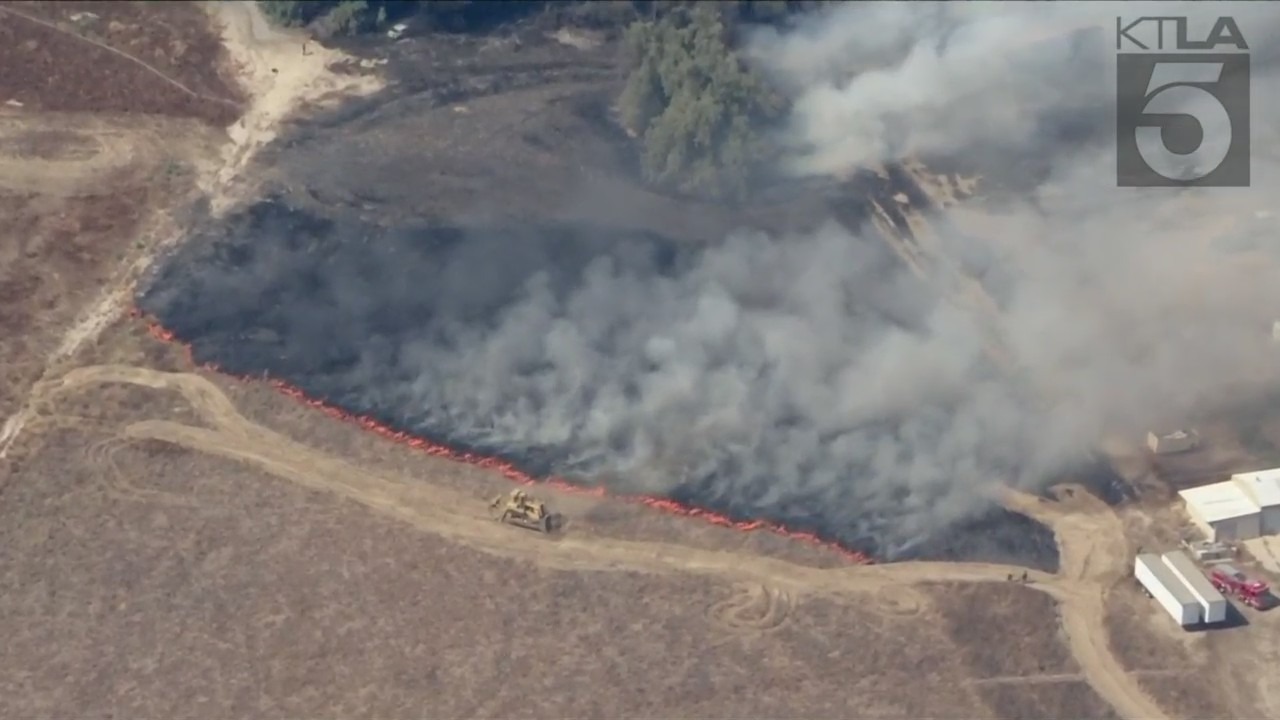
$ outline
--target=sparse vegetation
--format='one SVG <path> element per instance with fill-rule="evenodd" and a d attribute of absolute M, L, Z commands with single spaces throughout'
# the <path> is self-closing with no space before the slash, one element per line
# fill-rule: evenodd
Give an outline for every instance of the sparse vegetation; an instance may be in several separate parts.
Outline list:
<path fill-rule="evenodd" d="M 662 19 L 637 21 L 628 28 L 625 39 L 631 72 L 618 103 L 622 123 L 642 141 L 642 169 L 646 180 L 660 186 L 692 194 L 741 199 L 746 193 L 752 173 L 770 154 L 761 133 L 762 126 L 780 115 L 781 98 L 769 89 L 759 76 L 744 66 L 728 44 L 728 28 L 717 5 L 703 4 L 662 15 Z"/>

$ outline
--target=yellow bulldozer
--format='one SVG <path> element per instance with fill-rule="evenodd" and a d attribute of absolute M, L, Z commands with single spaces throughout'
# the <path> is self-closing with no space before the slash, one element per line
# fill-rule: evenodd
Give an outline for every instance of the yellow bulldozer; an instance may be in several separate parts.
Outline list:
<path fill-rule="evenodd" d="M 530 497 L 521 489 L 514 489 L 510 493 L 496 497 L 490 503 L 490 509 L 496 520 L 523 528 L 548 533 L 554 529 L 556 516 L 549 512 L 544 502 Z"/>

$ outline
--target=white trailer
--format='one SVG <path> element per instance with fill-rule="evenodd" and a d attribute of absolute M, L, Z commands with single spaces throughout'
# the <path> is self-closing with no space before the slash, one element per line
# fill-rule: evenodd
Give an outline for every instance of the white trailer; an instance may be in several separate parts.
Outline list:
<path fill-rule="evenodd" d="M 1150 553 L 1138 555 L 1135 561 L 1135 578 L 1171 617 L 1183 627 L 1195 625 L 1200 622 L 1202 613 L 1199 602 L 1191 592 L 1173 573 L 1157 554 Z"/>
<path fill-rule="evenodd" d="M 1228 607 L 1228 601 L 1212 584 L 1186 553 L 1179 551 L 1172 551 L 1162 554 L 1162 560 L 1174 575 L 1188 588 L 1198 601 L 1202 612 L 1202 622 L 1210 624 L 1226 621 Z"/>

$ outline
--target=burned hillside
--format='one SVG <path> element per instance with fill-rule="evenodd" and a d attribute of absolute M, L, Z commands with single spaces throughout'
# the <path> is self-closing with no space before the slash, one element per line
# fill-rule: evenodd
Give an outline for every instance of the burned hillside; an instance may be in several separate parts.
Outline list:
<path fill-rule="evenodd" d="M 327 402 L 421 436 L 507 458 L 536 475 L 557 475 L 620 492 L 662 496 L 741 519 L 767 519 L 884 558 L 930 557 L 1019 561 L 1047 569 L 1057 564 L 1049 532 L 1016 515 L 990 510 L 955 473 L 1009 473 L 1019 467 L 1018 448 L 980 448 L 955 434 L 984 419 L 953 397 L 918 405 L 867 407 L 861 420 L 844 426 L 808 406 L 832 382 L 851 397 L 880 395 L 840 362 L 842 344 L 856 360 L 859 342 L 919 343 L 929 336 L 937 304 L 882 243 L 863 240 L 834 224 L 818 235 L 780 240 L 747 231 L 720 243 L 696 243 L 591 225 L 462 226 L 420 225 L 389 229 L 351 219 L 321 218 L 268 199 L 189 242 L 157 276 L 140 305 L 194 347 L 195 358 L 244 376 L 276 376 Z M 1010 392 L 993 368 L 985 378 L 990 393 Z M 822 267 L 840 269 L 820 288 Z"/>

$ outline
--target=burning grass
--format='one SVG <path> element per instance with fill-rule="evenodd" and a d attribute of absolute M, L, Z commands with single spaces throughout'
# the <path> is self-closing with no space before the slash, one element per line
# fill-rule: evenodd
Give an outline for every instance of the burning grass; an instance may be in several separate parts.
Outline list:
<path fill-rule="evenodd" d="M 354 423 L 366 430 L 430 455 L 493 471 L 513 482 L 524 485 L 546 484 L 568 493 L 604 496 L 606 491 L 602 486 L 586 487 L 555 477 L 538 478 L 518 468 L 512 462 L 474 452 L 462 451 L 393 428 L 369 416 L 352 413 L 310 397 L 302 390 L 282 380 L 266 378 L 266 382 L 280 393 L 321 411 L 333 418 Z M 855 563 L 868 564 L 872 560 L 866 554 L 825 541 L 813 533 L 790 530 L 781 525 L 761 520 L 737 521 L 727 516 L 667 499 L 637 495 L 625 495 L 618 498 L 672 514 L 699 519 L 712 524 L 748 532 L 763 530 L 833 550 Z M 152 335 L 163 342 L 181 342 L 176 336 L 153 319 L 144 317 L 141 311 L 134 309 L 135 316 L 144 318 Z M 204 367 L 214 371 L 230 374 L 211 363 L 203 363 Z M 244 380 L 256 379 L 240 376 Z"/>
<path fill-rule="evenodd" d="M 582 447 L 476 441 L 485 431 L 432 401 L 397 396 L 396 383 L 450 383 L 448 376 L 423 380 L 420 361 L 413 377 L 396 378 L 411 369 L 360 370 L 362 359 L 406 356 L 423 343 L 447 348 L 451 339 L 426 337 L 454 318 L 476 328 L 488 328 L 501 309 L 488 306 L 520 288 L 542 263 L 554 257 L 553 265 L 541 270 L 554 288 L 594 275 L 613 262 L 625 273 L 680 273 L 702 251 L 647 234 L 636 235 L 587 226 L 526 226 L 508 238 L 502 229 L 432 227 L 393 230 L 306 214 L 268 199 L 213 232 L 230 235 L 189 244 L 195 254 L 172 260 L 138 302 L 162 326 L 159 335 L 192 343 L 195 363 L 213 365 L 232 375 L 271 379 L 282 391 L 385 436 L 439 456 L 479 465 L 522 483 L 548 482 L 573 493 L 629 495 L 641 504 L 743 530 L 760 529 L 842 548 L 848 558 L 861 562 L 876 556 L 1022 563 L 1051 572 L 1057 569 L 1056 546 L 1048 529 L 1026 518 L 995 508 L 947 528 L 899 553 L 888 550 L 880 534 L 894 525 L 893 513 L 909 505 L 900 499 L 872 496 L 877 508 L 860 508 L 858 475 L 883 469 L 847 468 L 849 480 L 818 492 L 756 504 L 779 484 L 750 455 L 723 460 L 728 466 L 700 470 L 679 485 L 655 490 L 621 472 L 592 472 L 570 462 Z M 240 288 L 234 301 L 221 295 L 221 272 L 236 267 L 231 283 L 266 293 L 251 311 L 236 309 L 248 295 Z M 866 442 L 890 441 L 892 421 L 882 421 L 861 431 Z M 869 244 L 866 273 L 888 261 L 879 246 Z M 394 257 L 398 277 L 377 268 Z M 307 266 L 277 273 L 300 257 Z M 528 252 L 527 262 L 497 255 Z M 908 310 L 900 309 L 899 323 L 911 323 Z M 939 410 L 929 410 L 923 422 L 936 421 Z M 376 287 L 356 289 L 376 276 Z M 503 377 L 525 376 L 517 369 Z"/>

